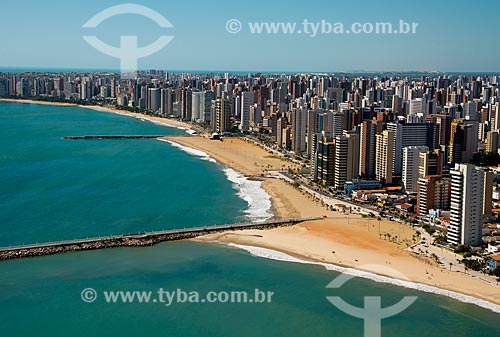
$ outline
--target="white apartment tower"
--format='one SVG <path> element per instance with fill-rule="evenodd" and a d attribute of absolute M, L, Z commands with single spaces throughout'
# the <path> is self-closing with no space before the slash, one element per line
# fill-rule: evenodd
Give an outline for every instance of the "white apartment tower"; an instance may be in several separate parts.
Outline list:
<path fill-rule="evenodd" d="M 250 106 L 254 104 L 254 96 L 253 92 L 242 92 L 241 95 L 241 118 L 240 129 L 243 131 L 247 131 L 249 130 L 250 122 Z"/>
<path fill-rule="evenodd" d="M 407 193 L 418 192 L 418 179 L 424 177 L 419 175 L 419 159 L 420 153 L 428 151 L 428 147 L 424 146 L 409 146 L 404 148 L 403 149 L 403 157 L 402 164 L 403 162 L 402 173 L 402 181 L 405 189 Z"/>
<path fill-rule="evenodd" d="M 464 245 L 477 246 L 481 245 L 482 239 L 483 202 L 484 190 L 484 170 L 471 164 L 456 164 L 454 169 L 450 169 L 451 177 L 451 207 L 450 225 L 448 229 L 448 242 L 457 245 L 461 244 Z"/>

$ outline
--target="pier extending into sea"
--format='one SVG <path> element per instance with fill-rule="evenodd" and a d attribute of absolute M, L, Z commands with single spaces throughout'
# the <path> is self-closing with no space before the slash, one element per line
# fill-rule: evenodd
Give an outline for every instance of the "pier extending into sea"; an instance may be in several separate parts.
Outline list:
<path fill-rule="evenodd" d="M 0 248 L 0 260 L 5 260 L 50 255 L 71 252 L 122 247 L 136 247 L 151 246 L 163 242 L 189 239 L 204 235 L 235 230 L 256 229 L 269 229 L 279 227 L 289 226 L 306 221 L 313 221 L 323 219 L 320 217 L 312 217 L 310 218 L 298 218 L 279 220 L 272 220 L 260 222 L 210 226 L 192 228 L 158 231 L 126 235 L 117 235 L 102 237 L 81 239 L 16 246 Z"/>

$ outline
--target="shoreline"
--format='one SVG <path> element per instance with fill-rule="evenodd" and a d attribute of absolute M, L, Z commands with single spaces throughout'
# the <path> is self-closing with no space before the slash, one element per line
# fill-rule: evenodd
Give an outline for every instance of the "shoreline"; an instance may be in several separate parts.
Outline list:
<path fill-rule="evenodd" d="M 351 276 L 370 280 L 376 282 L 396 286 L 451 298 L 458 301 L 469 304 L 473 304 L 496 313 L 500 313 L 500 305 L 489 301 L 472 296 L 449 290 L 398 278 L 390 277 L 383 275 L 349 267 L 335 264 L 327 263 L 320 261 L 304 259 L 304 257 L 291 255 L 285 252 L 262 247 L 248 246 L 231 243 L 226 243 L 227 246 L 236 248 L 241 250 L 245 250 L 253 256 L 261 258 L 265 258 L 279 261 L 312 265 L 320 266 L 330 271 L 334 271 Z"/>
<path fill-rule="evenodd" d="M 303 191 L 299 191 L 284 181 L 265 176 L 262 186 L 271 197 L 273 209 L 276 217 L 287 215 L 291 217 L 328 215 L 329 218 L 314 224 L 307 222 L 287 228 L 283 228 L 261 231 L 247 230 L 236 233 L 231 232 L 195 238 L 196 241 L 215 242 L 269 249 L 301 259 L 331 264 L 343 268 L 350 268 L 397 280 L 402 279 L 395 274 L 403 275 L 412 283 L 425 285 L 434 289 L 441 289 L 441 293 L 450 292 L 467 296 L 496 305 L 500 305 L 500 288 L 476 278 L 439 267 L 435 262 L 425 258 L 418 259 L 405 249 L 415 242 L 409 242 L 416 233 L 409 226 L 386 220 L 363 219 L 358 215 L 330 211 Z M 213 141 L 196 136 L 192 137 L 167 137 L 165 138 L 196 150 L 202 151 L 222 164 L 249 175 L 259 174 L 260 166 L 242 162 L 241 155 L 230 146 L 242 146 L 244 151 L 266 151 L 243 140 L 226 138 L 223 142 Z M 400 235 L 401 241 L 396 244 L 383 239 L 383 233 L 392 233 L 392 237 Z M 377 227 L 383 227 L 381 234 L 377 233 Z M 232 141 L 232 145 L 222 145 L 222 143 Z"/>
<path fill-rule="evenodd" d="M 115 108 L 97 105 L 82 105 L 73 103 L 53 102 L 49 102 L 40 100 L 20 99 L 0 98 L 0 102 L 5 102 L 27 104 L 32 104 L 56 106 L 69 107 L 75 107 L 92 110 L 111 113 L 135 118 L 147 120 L 153 123 L 169 127 L 182 129 L 187 131 L 191 130 L 192 132 L 188 132 L 186 133 L 198 132 L 195 127 L 195 126 L 189 123 L 170 118 L 157 117 L 118 109 Z"/>
<path fill-rule="evenodd" d="M 318 265 L 322 266 L 329 270 L 341 272 L 345 270 L 354 271 L 361 274 L 353 275 L 379 282 L 383 279 L 382 283 L 386 283 L 402 287 L 449 297 L 462 302 L 478 305 L 484 308 L 500 313 L 500 292 L 497 287 L 488 289 L 491 285 L 477 279 L 470 279 L 462 274 L 449 273 L 443 268 L 443 272 L 451 276 L 448 282 L 436 284 L 415 277 L 411 273 L 407 273 L 404 268 L 400 268 L 392 263 L 384 264 L 368 262 L 367 264 L 358 264 L 347 261 L 335 261 L 324 257 L 327 255 L 312 254 L 306 250 L 290 248 L 294 244 L 286 246 L 273 238 L 266 238 L 265 232 L 270 231 L 276 233 L 293 231 L 302 228 L 301 223 L 290 227 L 266 230 L 244 230 L 240 232 L 229 232 L 197 237 L 190 240 L 229 246 L 244 250 L 253 256 L 295 263 Z M 272 254 L 261 255 L 254 251 L 264 250 L 290 257 L 290 260 L 275 259 Z M 474 281 L 472 289 L 465 290 L 459 285 L 466 285 L 457 281 L 467 282 Z M 434 277 L 436 268 L 426 266 Z M 318 243 L 310 240 L 309 245 L 314 245 Z M 412 258 L 414 262 L 420 262 L 419 260 Z M 409 268 L 416 267 L 413 263 Z M 303 242 L 309 241 L 307 237 Z M 258 239 L 264 239 L 260 243 Z"/>
<path fill-rule="evenodd" d="M 173 142 L 166 137 L 165 139 L 158 139 L 158 140 L 167 142 L 183 151 L 209 161 L 216 162 L 224 167 L 224 173 L 229 181 L 238 186 L 238 196 L 249 204 L 248 208 L 245 212 L 246 216 L 253 222 L 268 220 L 273 218 L 278 219 L 275 214 L 271 197 L 262 186 L 260 182 L 253 182 L 247 178 L 246 173 L 218 161 L 203 151 L 187 147 L 177 142 Z M 0 98 L 0 102 L 5 102 L 29 104 L 50 105 L 54 106 L 75 107 L 104 112 L 145 120 L 158 125 L 185 130 L 187 134 L 192 135 L 198 133 L 203 136 L 205 134 L 192 124 L 174 119 L 146 115 L 144 114 L 131 112 L 114 108 L 95 105 L 82 105 L 71 103 L 53 102 L 49 102 L 38 100 Z M 255 207 L 256 198 L 258 199 L 263 197 L 269 200 L 269 206 L 266 205 L 264 210 Z M 253 186 L 247 185 L 259 185 L 256 190 L 251 191 Z M 260 189 L 268 195 L 263 196 L 257 189 Z"/>
<path fill-rule="evenodd" d="M 296 257 L 300 259 L 360 270 L 398 280 L 396 275 L 373 268 L 362 268 L 371 265 L 382 267 L 387 266 L 403 275 L 412 282 L 473 297 L 496 305 L 500 304 L 500 288 L 463 274 L 458 274 L 436 266 L 429 261 L 424 262 L 410 255 L 402 244 L 389 242 L 381 238 L 381 233 L 398 234 L 400 240 L 408 245 L 415 232 L 404 225 L 384 220 L 378 222 L 371 219 L 362 219 L 356 215 L 327 210 L 310 196 L 282 180 L 269 178 L 269 172 L 297 166 L 292 163 L 271 155 L 265 150 L 255 145 L 237 138 L 226 138 L 223 142 L 210 140 L 201 136 L 179 136 L 160 138 L 203 153 L 208 159 L 212 158 L 220 164 L 243 174 L 247 180 L 249 176 L 265 175 L 261 186 L 271 198 L 271 209 L 276 217 L 288 218 L 329 215 L 329 218 L 317 223 L 306 223 L 287 228 L 282 228 L 267 230 L 246 230 L 236 233 L 228 232 L 200 237 L 196 241 L 216 242 L 269 249 Z M 82 106 L 78 104 L 8 99 L 0 99 L 0 101 L 79 107 L 142 119 L 167 126 L 193 130 L 193 125 L 180 121 L 150 116 L 99 106 Z M 400 226 L 405 226 L 402 234 Z M 376 229 L 378 224 L 378 236 Z"/>
<path fill-rule="evenodd" d="M 271 219 L 280 220 L 276 215 L 273 208 L 272 198 L 262 186 L 262 182 L 250 179 L 250 177 L 218 161 L 204 151 L 188 147 L 168 139 L 170 137 L 164 137 L 157 140 L 166 142 L 182 151 L 194 156 L 198 157 L 203 160 L 218 164 L 223 167 L 223 171 L 228 181 L 235 185 L 238 191 L 237 196 L 248 203 L 248 207 L 244 212 L 251 222 L 255 222 L 271 220 Z M 260 202 L 260 206 L 255 204 Z M 261 205 L 263 201 L 265 205 Z"/>

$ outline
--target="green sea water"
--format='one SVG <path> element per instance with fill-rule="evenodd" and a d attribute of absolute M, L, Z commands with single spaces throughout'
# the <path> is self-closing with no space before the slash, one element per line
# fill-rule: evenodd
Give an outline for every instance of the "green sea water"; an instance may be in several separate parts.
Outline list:
<path fill-rule="evenodd" d="M 495 337 L 500 335 L 500 315 L 472 305 L 464 304 L 448 298 L 360 279 L 352 279 L 339 290 L 324 287 L 339 274 L 320 267 L 258 258 L 238 249 L 202 243 L 173 242 L 146 248 L 129 248 L 75 253 L 22 260 L 13 260 L 0 263 L 0 322 L 3 336 L 180 336 L 357 336 L 364 336 L 362 320 L 350 316 L 338 310 L 326 300 L 326 296 L 341 296 L 347 302 L 357 306 L 363 306 L 363 296 L 381 296 L 383 307 L 397 303 L 403 296 L 418 296 L 417 301 L 402 313 L 382 321 L 382 336 L 392 337 L 409 336 L 421 337 L 458 336 L 464 337 L 481 336 Z M 102 292 L 111 290 L 154 291 L 160 288 L 171 290 L 197 291 L 204 294 L 210 291 L 246 291 L 253 293 L 255 289 L 274 292 L 271 303 L 175 303 L 168 307 L 161 303 L 106 303 Z M 81 298 L 81 290 L 92 287 L 99 295 L 93 303 L 86 303 Z"/>
<path fill-rule="evenodd" d="M 133 135 L 137 134 L 170 135 L 186 135 L 184 130 L 157 125 L 134 118 L 74 107 L 58 107 L 42 105 L 5 103 L 0 102 L 0 246 L 119 234 L 137 233 L 147 231 L 229 223 L 245 219 L 244 214 L 247 203 L 236 195 L 238 191 L 227 179 L 221 166 L 179 150 L 169 144 L 155 139 L 105 140 L 63 140 L 64 135 Z"/>
<path fill-rule="evenodd" d="M 403 336 L 500 336 L 500 314 L 446 297 L 357 278 L 350 280 L 339 289 L 329 289 L 325 286 L 340 274 L 322 267 L 264 259 L 235 248 L 211 244 L 187 242 L 172 242 L 146 248 L 124 248 L 76 253 L 0 262 L 0 336 L 327 336 L 364 336 L 363 321 L 342 312 L 327 301 L 326 296 L 341 296 L 345 301 L 361 308 L 364 296 L 381 296 L 383 307 L 392 305 L 405 296 L 417 296 L 415 303 L 401 313 L 382 321 L 382 336 L 392 337 Z M 186 134 L 183 130 L 155 125 L 135 119 L 85 109 L 0 103 L 0 245 L 53 240 L 239 221 L 247 218 L 248 203 L 238 197 L 239 191 L 228 179 L 221 166 L 184 152 L 166 143 L 153 140 L 99 141 L 70 141 L 61 139 L 67 135 L 98 134 Z M 123 290 L 156 292 L 160 288 L 205 294 L 210 291 L 270 291 L 274 293 L 270 303 L 175 303 L 167 307 L 162 303 L 107 303 L 102 292 Z M 87 287 L 95 290 L 98 298 L 90 304 L 82 300 L 81 293 Z"/>

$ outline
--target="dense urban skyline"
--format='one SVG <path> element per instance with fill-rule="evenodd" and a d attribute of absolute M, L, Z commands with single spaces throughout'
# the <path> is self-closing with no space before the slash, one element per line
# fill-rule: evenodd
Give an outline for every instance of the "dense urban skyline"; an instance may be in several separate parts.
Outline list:
<path fill-rule="evenodd" d="M 429 75 L 399 77 L 391 75 L 369 77 L 308 74 L 295 75 L 231 74 L 176 74 L 158 70 L 138 73 L 138 79 L 123 79 L 112 73 L 66 73 L 62 74 L 24 73 L 0 73 L 0 97 L 20 97 L 103 105 L 193 123 L 211 132 L 252 136 L 290 158 L 301 161 L 307 169 L 306 177 L 314 183 L 341 194 L 344 198 L 368 202 L 376 200 L 386 206 L 387 201 L 405 214 L 440 220 L 441 227 L 449 230 L 448 242 L 456 246 L 463 245 L 480 246 L 482 242 L 482 226 L 492 220 L 494 184 L 494 171 L 479 167 L 499 165 L 500 97 L 499 76 Z"/>

